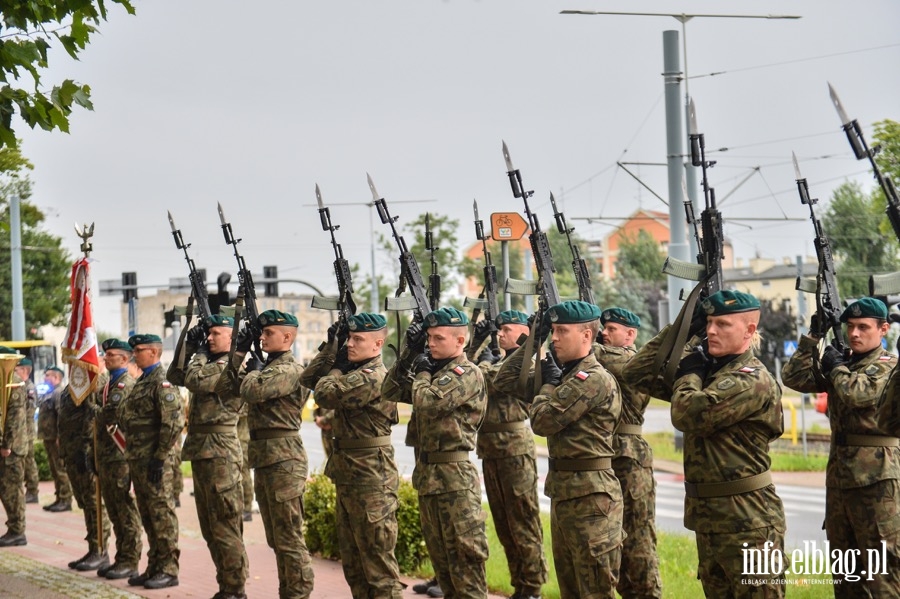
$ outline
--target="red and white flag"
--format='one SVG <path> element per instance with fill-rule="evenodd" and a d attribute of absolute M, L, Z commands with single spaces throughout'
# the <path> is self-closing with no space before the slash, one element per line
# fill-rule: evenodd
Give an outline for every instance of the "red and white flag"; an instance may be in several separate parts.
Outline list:
<path fill-rule="evenodd" d="M 90 295 L 89 260 L 83 257 L 73 265 L 71 281 L 71 293 L 72 313 L 66 337 L 62 349 L 62 358 L 69 366 L 69 391 L 75 404 L 79 406 L 86 396 L 96 389 L 98 376 L 100 370 L 97 338 L 93 327 Z"/>

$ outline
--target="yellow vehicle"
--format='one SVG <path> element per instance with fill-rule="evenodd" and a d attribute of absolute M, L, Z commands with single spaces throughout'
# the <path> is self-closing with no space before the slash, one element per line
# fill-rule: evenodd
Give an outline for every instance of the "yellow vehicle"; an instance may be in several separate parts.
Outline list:
<path fill-rule="evenodd" d="M 57 346 L 46 340 L 27 340 L 25 341 L 0 341 L 0 345 L 14 349 L 19 353 L 24 355 L 32 360 L 33 364 L 32 378 L 36 385 L 43 384 L 44 378 L 44 373 L 47 368 L 54 365 L 58 365 L 57 358 Z"/>

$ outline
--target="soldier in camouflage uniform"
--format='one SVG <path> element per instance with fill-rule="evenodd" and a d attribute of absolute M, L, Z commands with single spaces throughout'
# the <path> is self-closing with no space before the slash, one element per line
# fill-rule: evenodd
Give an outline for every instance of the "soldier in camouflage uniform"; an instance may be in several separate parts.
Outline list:
<path fill-rule="evenodd" d="M 672 424 L 684 433 L 685 527 L 695 532 L 699 558 L 699 577 L 707 597 L 782 597 L 784 592 L 780 573 L 744 575 L 744 549 L 763 549 L 770 543 L 768 551 L 783 551 L 785 523 L 783 506 L 770 477 L 769 444 L 783 434 L 781 390 L 774 378 L 752 352 L 758 339 L 759 301 L 750 294 L 721 290 L 702 301 L 692 327 L 693 341 L 699 341 L 705 327 L 707 341 L 682 358 L 671 390 L 658 396 L 671 398 Z M 647 392 L 655 382 L 653 367 L 658 350 L 669 328 L 665 328 L 629 361 L 623 372 L 624 381 L 641 392 Z M 757 584 L 744 584 L 749 577 Z"/>
<path fill-rule="evenodd" d="M 482 369 L 487 388 L 488 404 L 484 422 L 479 430 L 477 440 L 477 452 L 481 460 L 486 494 L 498 537 L 506 555 L 514 592 L 513 599 L 529 599 L 540 596 L 542 585 L 547 581 L 547 566 L 543 551 L 543 534 L 537 485 L 538 480 L 534 436 L 526 422 L 531 398 L 529 393 L 527 401 L 521 393 L 504 393 L 495 387 L 494 380 L 503 363 L 501 356 L 485 343 L 489 336 L 489 322 L 482 320 L 474 328 L 473 341 L 467 350 L 467 356 Z M 528 333 L 527 315 L 519 311 L 509 310 L 500 313 L 496 319 L 498 347 L 509 357 L 517 347 L 520 335 Z"/>
<path fill-rule="evenodd" d="M 469 459 L 469 452 L 475 448 L 475 435 L 484 417 L 487 401 L 484 379 L 480 370 L 465 357 L 464 351 L 468 321 L 467 316 L 454 308 L 442 308 L 426 314 L 423 325 L 415 322 L 408 327 L 406 347 L 386 378 L 382 388 L 382 398 L 413 404 L 416 416 L 418 454 L 412 482 L 418 493 L 422 530 L 438 582 L 445 597 L 486 597 L 485 563 L 488 553 L 485 526 L 486 515 L 481 507 L 481 492 L 478 471 Z M 426 334 L 430 356 L 424 353 Z"/>
<path fill-rule="evenodd" d="M 253 480 L 249 463 L 249 452 L 250 434 L 248 420 L 249 405 L 245 401 L 241 407 L 237 427 L 237 432 L 241 447 L 242 452 L 241 475 L 241 480 L 243 505 L 242 520 L 246 522 L 252 521 L 252 505 L 254 496 L 253 489 Z"/>
<path fill-rule="evenodd" d="M 135 381 L 128 372 L 127 364 L 132 358 L 132 347 L 126 342 L 114 338 L 105 340 L 102 344 L 104 363 L 109 373 L 105 384 L 101 386 L 95 401 L 89 404 L 96 414 L 97 432 L 97 442 L 93 456 L 89 456 L 87 464 L 96 463 L 100 481 L 102 498 L 116 537 L 116 552 L 114 564 L 97 569 L 97 575 L 111 580 L 128 578 L 137 574 L 142 548 L 140 515 L 134 498 L 131 493 L 131 477 L 125 455 L 125 439 L 118 427 L 118 410 L 134 388 Z"/>
<path fill-rule="evenodd" d="M 873 580 L 847 581 L 841 574 L 833 574 L 833 578 L 841 583 L 833 585 L 836 597 L 900 597 L 900 508 L 894 498 L 900 496 L 900 442 L 897 429 L 886 416 L 878 423 L 878 404 L 897 361 L 895 356 L 882 349 L 881 341 L 889 329 L 887 307 L 875 298 L 862 298 L 846 308 L 839 318 L 847 326 L 847 338 L 851 351 L 848 359 L 832 345 L 827 345 L 819 359 L 819 339 L 806 335 L 801 337 L 797 350 L 784 367 L 782 377 L 785 385 L 800 392 L 827 392 L 831 442 L 826 474 L 826 508 L 824 528 L 831 547 L 840 551 L 880 549 L 883 541 L 888 555 L 887 575 L 876 575 Z"/>
<path fill-rule="evenodd" d="M 26 412 L 26 394 L 22 379 L 15 372 L 12 377 L 12 386 L 7 388 L 9 393 L 7 406 L 0 432 L 0 498 L 7 517 L 6 523 L 7 529 L 6 533 L 0 537 L 0 547 L 23 546 L 27 544 L 25 527 L 24 459 L 27 453 Z M 18 355 L 13 349 L 0 345 L 0 354 Z M 0 382 L 4 385 L 8 384 L 6 380 Z"/>
<path fill-rule="evenodd" d="M 34 363 L 28 358 L 22 358 L 14 370 L 24 383 L 26 395 L 26 429 L 29 439 L 27 445 L 27 454 L 24 460 L 26 493 L 25 498 L 25 503 L 38 503 L 39 481 L 39 475 L 34 452 L 34 443 L 36 432 L 34 416 L 37 408 L 37 394 L 35 385 L 31 378 Z"/>
<path fill-rule="evenodd" d="M 315 425 L 321 430 L 322 443 L 326 458 L 330 458 L 333 452 L 333 423 L 335 416 L 335 410 L 324 408 L 316 402 L 316 406 L 313 412 Z"/>
<path fill-rule="evenodd" d="M 93 463 L 94 443 L 93 426 L 96 412 L 91 406 L 98 403 L 95 398 L 86 396 L 77 406 L 70 389 L 66 388 L 60 395 L 58 409 L 59 450 L 72 486 L 77 505 L 83 510 L 88 551 L 82 558 L 68 562 L 68 567 L 80 571 L 92 571 L 109 565 L 107 546 L 110 529 L 110 525 L 105 508 L 101 506 L 99 520 L 96 488 L 97 480 Z M 98 385 L 103 389 L 109 377 L 105 372 L 99 375 Z M 101 530 L 103 538 L 98 538 L 98 526 Z"/>
<path fill-rule="evenodd" d="M 361 313 L 349 317 L 345 335 L 338 335 L 339 323 L 334 323 L 329 330 L 331 342 L 325 344 L 304 371 L 301 381 L 304 386 L 314 389 L 317 405 L 332 412 L 333 449 L 324 471 L 336 484 L 336 521 L 343 571 L 354 599 L 388 599 L 402 597 L 403 586 L 399 580 L 399 569 L 394 553 L 398 532 L 397 518 L 399 478 L 391 442 L 391 427 L 398 422 L 397 403 L 381 399 L 381 387 L 386 372 L 381 355 L 386 336 L 386 320 L 381 314 Z M 346 344 L 339 348 L 346 336 Z"/>
<path fill-rule="evenodd" d="M 622 396 L 622 412 L 614 439 L 613 469 L 621 487 L 624 504 L 623 523 L 625 538 L 622 549 L 619 583 L 616 589 L 623 599 L 661 598 L 661 589 L 655 520 L 656 483 L 653 474 L 653 455 L 651 447 L 641 435 L 645 412 L 650 399 L 650 394 L 639 392 L 622 381 L 622 369 L 636 352 L 634 344 L 640 324 L 639 317 L 626 309 L 615 307 L 602 310 L 600 321 L 603 328 L 594 349 L 595 358 L 617 379 Z"/>
<path fill-rule="evenodd" d="M 284 599 L 304 599 L 310 597 L 313 588 L 314 574 L 303 534 L 303 498 L 308 470 L 308 460 L 299 432 L 304 399 L 307 393 L 300 383 L 302 369 L 291 353 L 298 326 L 297 317 L 277 310 L 268 310 L 259 315 L 258 322 L 240 331 L 236 344 L 235 359 L 243 360 L 256 337 L 260 339 L 262 349 L 267 355 L 265 364 L 252 354 L 240 379 L 234 380 L 232 368 L 219 377 L 216 392 L 221 395 L 239 383 L 240 397 L 250 405 L 248 418 L 251 438 L 249 452 L 251 466 L 255 471 L 254 481 L 255 493 L 266 532 L 267 543 L 275 551 L 279 582 L 279 598 Z"/>
<path fill-rule="evenodd" d="M 119 422 L 127 439 L 126 454 L 141 520 L 149 541 L 147 570 L 129 578 L 127 584 L 151 589 L 177 586 L 179 569 L 178 522 L 173 499 L 171 462 L 176 440 L 184 425 L 182 402 L 179 390 L 166 380 L 166 373 L 160 362 L 162 342 L 156 334 L 138 334 L 130 337 L 128 343 L 133 348 L 135 364 L 144 371 L 128 397 L 119 408 Z"/>
<path fill-rule="evenodd" d="M 50 393 L 42 397 L 39 407 L 37 430 L 45 448 L 51 473 L 54 481 L 56 497 L 54 502 L 43 507 L 44 511 L 57 512 L 70 511 L 73 493 L 71 484 L 60 456 L 58 444 L 58 409 L 59 397 L 63 389 L 62 384 L 64 374 L 62 370 L 55 366 L 50 366 L 45 373 L 45 382 L 51 386 Z"/>
<path fill-rule="evenodd" d="M 594 305 L 580 301 L 566 301 L 549 308 L 545 317 L 551 324 L 551 337 L 556 357 L 563 367 L 559 368 L 549 355 L 540 362 L 541 385 L 529 409 L 532 428 L 536 434 L 548 437 L 550 465 L 544 489 L 547 496 L 551 498 L 551 528 L 554 563 L 562 599 L 579 597 L 614 598 L 621 558 L 623 505 L 620 486 L 612 467 L 614 431 L 621 411 L 621 395 L 615 379 L 597 361 L 591 348 L 600 328 L 600 310 Z M 508 359 L 495 378 L 495 387 L 508 391 L 517 388 L 524 360 L 531 358 L 519 349 Z M 528 377 L 526 389 L 533 390 L 535 374 Z"/>
<path fill-rule="evenodd" d="M 242 455 L 236 428 L 239 412 L 243 402 L 237 393 L 219 395 L 215 390 L 218 379 L 227 365 L 234 323 L 231 317 L 212 315 L 206 323 L 197 325 L 188 331 L 184 351 L 185 358 L 191 357 L 186 368 L 173 361 L 168 370 L 167 379 L 174 385 L 185 387 L 192 393 L 188 417 L 188 433 L 181 456 L 191 462 L 196 507 L 202 535 L 207 544 L 215 567 L 219 590 L 215 599 L 246 599 L 244 586 L 248 575 L 248 560 L 243 541 L 241 469 Z"/>

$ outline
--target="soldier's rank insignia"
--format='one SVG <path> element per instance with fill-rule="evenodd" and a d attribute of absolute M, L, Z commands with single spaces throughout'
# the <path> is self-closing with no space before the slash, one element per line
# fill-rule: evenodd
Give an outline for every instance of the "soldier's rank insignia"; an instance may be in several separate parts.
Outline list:
<path fill-rule="evenodd" d="M 461 366 L 457 366 L 452 369 L 452 370 L 455 374 L 460 375 L 462 375 L 465 371 Z"/>
<path fill-rule="evenodd" d="M 871 376 L 876 375 L 878 372 L 879 368 L 874 364 L 869 366 L 865 369 L 865 374 Z"/>
<path fill-rule="evenodd" d="M 451 377 L 447 374 L 444 375 L 438 379 L 437 384 L 441 386 L 443 386 L 447 384 L 451 381 Z"/>
<path fill-rule="evenodd" d="M 731 388 L 735 386 L 736 382 L 734 379 L 727 378 L 729 379 L 724 379 L 720 381 L 717 385 L 717 389 L 722 390 L 726 390 Z"/>
<path fill-rule="evenodd" d="M 585 380 L 590 376 L 588 372 L 582 371 L 578 371 L 574 376 L 580 380 L 584 381 Z"/>

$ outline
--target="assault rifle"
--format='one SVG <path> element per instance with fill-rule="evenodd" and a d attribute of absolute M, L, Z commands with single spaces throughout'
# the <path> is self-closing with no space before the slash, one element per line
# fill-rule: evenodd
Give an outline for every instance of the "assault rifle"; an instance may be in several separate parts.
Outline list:
<path fill-rule="evenodd" d="M 208 324 L 208 318 L 212 315 L 205 281 L 202 273 L 198 271 L 193 260 L 189 255 L 187 250 L 192 244 L 185 244 L 183 240 L 181 231 L 176 226 L 171 212 L 169 210 L 168 218 L 177 249 L 182 250 L 189 269 L 189 279 L 191 286 L 191 292 L 197 304 L 201 328 L 202 327 L 206 332 Z"/>
<path fill-rule="evenodd" d="M 319 187 L 317 183 L 315 190 L 322 230 L 330 232 L 331 242 L 335 256 L 333 267 L 338 287 L 338 298 L 327 298 L 317 295 L 313 296 L 311 307 L 319 309 L 337 310 L 341 331 L 348 331 L 349 317 L 356 313 L 356 306 L 352 296 L 353 290 L 351 273 L 348 261 L 344 258 L 341 245 L 336 242 L 335 233 L 341 226 L 332 224 L 329 208 L 324 205 Z M 338 346 L 342 345 L 339 341 Z"/>
<path fill-rule="evenodd" d="M 400 263 L 401 269 L 400 282 L 395 297 L 385 299 L 385 309 L 394 311 L 409 310 L 414 310 L 413 321 L 422 322 L 425 315 L 431 311 L 430 305 L 420 270 L 414 255 L 410 252 L 405 241 L 396 228 L 395 223 L 398 218 L 390 215 L 385 199 L 380 197 L 371 178 L 367 173 L 368 184 L 373 196 L 374 203 L 382 223 L 390 225 L 393 237 L 400 251 Z M 407 286 L 412 296 L 400 297 Z"/>
<path fill-rule="evenodd" d="M 876 178 L 886 198 L 886 213 L 897 238 L 900 239 L 900 197 L 893 182 L 888 177 L 883 175 L 878 167 L 875 157 L 882 148 L 879 146 L 869 147 L 865 139 L 861 128 L 857 120 L 849 118 L 833 87 L 828 83 L 829 94 L 842 123 L 842 128 L 845 133 L 857 160 L 868 158 Z M 881 296 L 900 293 L 900 272 L 881 275 L 871 275 L 869 285 L 869 291 L 872 296 Z"/>
<path fill-rule="evenodd" d="M 571 234 L 575 229 L 573 227 L 569 227 L 564 214 L 558 210 L 554 195 L 551 191 L 550 199 L 556 221 L 558 232 L 565 235 L 573 258 L 572 265 L 579 293 L 579 299 L 588 303 L 595 304 L 591 281 L 591 277 L 585 259 L 581 257 L 577 243 L 574 243 Z"/>
<path fill-rule="evenodd" d="M 474 326 L 480 312 L 484 311 L 484 318 L 488 323 L 491 339 L 490 346 L 492 350 L 499 350 L 496 320 L 499 313 L 499 305 L 497 297 L 497 281 L 496 268 L 493 264 L 487 242 L 490 236 L 485 234 L 483 223 L 479 216 L 477 201 L 473 201 L 475 230 L 477 239 L 482 242 L 483 255 L 485 264 L 483 268 L 484 278 L 484 288 L 478 299 L 466 298 L 463 305 L 467 307 L 474 304 L 472 322 Z"/>
<path fill-rule="evenodd" d="M 513 166 L 505 140 L 502 145 L 502 149 L 513 197 L 523 199 L 530 230 L 529 239 L 538 276 L 537 283 L 512 279 L 508 279 L 506 285 L 506 291 L 525 295 L 536 294 L 539 298 L 539 311 L 542 315 L 548 308 L 561 302 L 560 296 L 554 275 L 555 269 L 549 242 L 546 233 L 541 229 L 537 216 L 531 211 L 527 199 L 533 195 L 534 191 L 525 191 L 522 182 L 520 171 Z"/>
<path fill-rule="evenodd" d="M 666 389 L 672 386 L 684 346 L 688 339 L 690 327 L 698 301 L 719 291 L 723 287 L 722 262 L 723 223 L 721 213 L 716 206 L 715 191 L 708 183 L 708 169 L 715 165 L 715 161 L 707 161 L 705 151 L 705 137 L 698 129 L 694 103 L 691 99 L 689 106 L 690 119 L 689 132 L 692 165 L 701 167 L 705 206 L 699 218 L 699 231 L 691 202 L 686 197 L 684 203 L 688 222 L 693 225 L 698 244 L 697 265 L 667 257 L 662 271 L 669 275 L 698 282 L 690 294 L 659 348 L 653 370 L 661 377 Z"/>
<path fill-rule="evenodd" d="M 813 224 L 815 234 L 814 245 L 818 262 L 818 271 L 815 281 L 797 277 L 796 289 L 809 293 L 816 293 L 816 298 L 818 330 L 810 330 L 811 334 L 821 339 L 831 330 L 833 337 L 832 345 L 846 355 L 848 347 L 843 337 L 840 315 L 840 302 L 836 278 L 834 261 L 830 241 L 826 236 L 820 219 L 816 215 L 814 207 L 818 199 L 810 198 L 806 179 L 801 176 L 796 156 L 792 153 L 793 162 L 798 190 L 802 204 L 809 206 L 811 220 Z"/>
<path fill-rule="evenodd" d="M 258 328 L 259 313 L 256 301 L 256 292 L 251 273 L 246 266 L 243 256 L 239 253 L 237 245 L 242 240 L 234 238 L 231 225 L 225 217 L 221 204 L 217 203 L 221 226 L 226 243 L 232 246 L 238 269 L 237 273 L 239 285 L 239 294 L 243 297 L 244 309 L 242 314 L 235 313 L 236 322 L 242 315 L 250 329 L 254 333 Z M 254 353 L 258 359 L 262 360 L 263 356 L 258 336 L 254 341 Z"/>
<path fill-rule="evenodd" d="M 441 277 L 439 273 L 435 253 L 439 248 L 434 246 L 432 232 L 430 226 L 430 215 L 426 212 L 425 223 L 425 249 L 429 252 L 431 273 L 429 276 L 429 282 L 428 293 L 430 301 L 430 307 L 432 311 L 438 309 L 440 303 L 441 283 Z"/>

